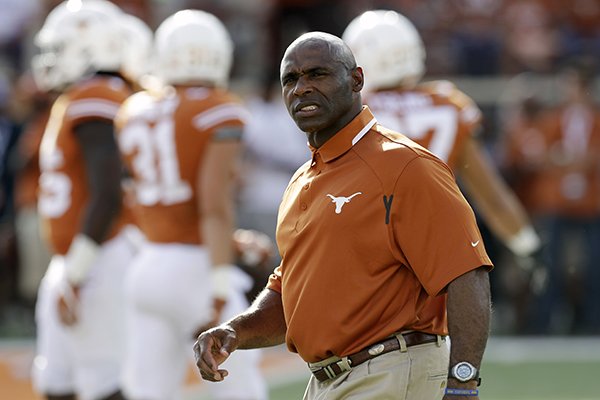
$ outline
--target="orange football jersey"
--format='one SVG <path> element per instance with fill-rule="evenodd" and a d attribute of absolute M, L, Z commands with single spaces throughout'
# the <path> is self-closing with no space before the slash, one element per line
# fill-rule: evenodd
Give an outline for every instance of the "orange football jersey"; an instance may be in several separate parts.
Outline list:
<path fill-rule="evenodd" d="M 66 254 L 74 236 L 80 231 L 83 214 L 89 194 L 83 155 L 74 132 L 76 126 L 87 121 L 98 120 L 113 121 L 121 104 L 132 93 L 129 87 L 121 78 L 110 76 L 99 76 L 73 86 L 58 98 L 52 107 L 48 123 L 43 135 L 40 147 L 40 174 L 38 208 L 41 216 L 44 235 L 53 251 L 58 254 Z M 123 212 L 119 222 L 115 224 L 109 237 L 114 236 L 128 217 Z"/>
<path fill-rule="evenodd" d="M 435 81 L 420 84 L 414 90 L 388 90 L 369 93 L 365 96 L 365 101 L 381 125 L 401 133 L 429 150 L 454 169 L 463 144 L 465 139 L 473 135 L 481 123 L 482 115 L 480 110 L 472 100 L 449 81 Z"/>
<path fill-rule="evenodd" d="M 247 113 L 238 98 L 225 90 L 196 87 L 168 89 L 160 95 L 143 92 L 136 93 L 124 103 L 117 119 L 118 140 L 122 155 L 134 181 L 135 204 L 134 209 L 136 222 L 149 240 L 154 242 L 199 244 L 203 242 L 199 231 L 200 216 L 198 212 L 197 179 L 203 155 L 214 133 L 220 128 L 244 126 Z"/>

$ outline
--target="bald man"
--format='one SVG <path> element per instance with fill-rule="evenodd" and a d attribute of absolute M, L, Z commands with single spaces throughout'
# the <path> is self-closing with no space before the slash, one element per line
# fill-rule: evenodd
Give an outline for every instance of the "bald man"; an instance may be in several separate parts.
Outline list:
<path fill-rule="evenodd" d="M 248 310 L 221 325 L 200 334 L 194 347 L 197 365 L 204 380 L 223 381 L 229 372 L 218 367 L 234 350 L 273 346 L 283 343 L 307 362 L 312 373 L 304 399 L 459 399 L 466 395 L 478 399 L 479 368 L 489 332 L 490 304 L 488 272 L 493 266 L 487 254 L 471 208 L 461 193 L 448 166 L 431 153 L 402 135 L 379 125 L 367 106 L 362 105 L 363 73 L 349 48 L 338 37 L 313 31 L 296 39 L 286 50 L 280 68 L 283 98 L 289 113 L 300 129 L 306 133 L 312 156 L 293 176 L 280 204 L 277 233 L 281 264 L 275 269 L 265 289 Z M 452 336 L 452 346 L 447 345 L 448 335 Z"/>

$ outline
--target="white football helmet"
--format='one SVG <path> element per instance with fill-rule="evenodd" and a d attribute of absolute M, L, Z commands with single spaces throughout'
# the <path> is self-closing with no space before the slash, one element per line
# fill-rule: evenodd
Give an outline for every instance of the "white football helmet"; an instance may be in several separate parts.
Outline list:
<path fill-rule="evenodd" d="M 394 11 L 384 10 L 372 10 L 364 13 L 357 17 L 348 25 L 341 37 L 353 51 L 358 65 L 363 68 L 365 76 L 365 90 L 375 90 L 389 88 L 400 85 L 405 86 L 413 86 L 423 77 L 425 70 L 425 50 L 420 35 L 412 23 L 404 16 Z"/>
<path fill-rule="evenodd" d="M 41 89 L 46 90 L 60 89 L 73 82 L 97 71 L 104 71 L 108 72 L 119 71 L 122 61 L 123 47 L 119 19 L 122 15 L 120 8 L 107 0 L 69 0 L 58 5 L 48 15 L 41 29 L 33 40 L 41 53 L 32 59 L 32 68 L 36 82 Z"/>
<path fill-rule="evenodd" d="M 145 75 L 151 71 L 152 54 L 153 48 L 153 32 L 147 24 L 139 18 L 130 14 L 124 13 L 121 20 L 124 30 L 124 48 L 122 68 L 122 72 L 124 76 L 133 81 L 138 81 Z"/>
<path fill-rule="evenodd" d="M 159 79 L 168 84 L 183 84 L 193 82 L 206 82 L 221 86 L 227 86 L 233 58 L 233 43 L 226 28 L 220 20 L 212 14 L 198 10 L 183 10 L 175 13 L 160 24 L 156 31 L 155 40 L 156 74 Z"/>

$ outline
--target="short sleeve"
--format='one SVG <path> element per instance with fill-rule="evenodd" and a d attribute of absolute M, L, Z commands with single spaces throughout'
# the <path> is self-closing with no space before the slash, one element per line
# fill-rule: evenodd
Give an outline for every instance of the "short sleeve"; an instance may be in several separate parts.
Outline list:
<path fill-rule="evenodd" d="M 112 123 L 116 117 L 121 105 L 130 94 L 122 80 L 115 78 L 109 79 L 94 79 L 80 87 L 75 88 L 68 93 L 69 99 L 68 105 L 66 111 L 66 118 L 74 125 L 96 120 L 106 121 Z"/>
<path fill-rule="evenodd" d="M 204 110 L 200 113 L 195 115 L 192 120 L 195 128 L 199 131 L 211 131 L 220 136 L 215 138 L 218 140 L 239 139 L 241 138 L 239 134 L 246 124 L 248 117 L 248 111 L 240 104 L 229 102 L 227 103 L 218 104 Z"/>
<path fill-rule="evenodd" d="M 451 172 L 444 163 L 432 157 L 419 157 L 408 163 L 395 185 L 394 197 L 399 200 L 392 202 L 392 227 L 396 244 L 408 263 L 409 267 L 426 290 L 431 295 L 438 295 L 454 279 L 467 272 L 482 266 L 493 266 L 485 250 L 483 241 L 473 211 L 460 191 Z"/>

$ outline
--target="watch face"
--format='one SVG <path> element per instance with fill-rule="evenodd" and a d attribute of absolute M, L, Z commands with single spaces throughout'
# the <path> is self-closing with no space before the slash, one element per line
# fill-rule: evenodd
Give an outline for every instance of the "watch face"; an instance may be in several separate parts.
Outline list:
<path fill-rule="evenodd" d="M 463 364 L 459 364 L 461 365 L 458 365 L 456 370 L 456 374 L 459 378 L 466 379 L 470 378 L 472 374 L 473 370 L 472 369 L 469 365 Z"/>
<path fill-rule="evenodd" d="M 476 372 L 475 367 L 470 364 L 466 362 L 461 362 L 457 364 L 453 367 L 454 376 L 459 380 L 465 382 L 471 380 L 475 378 Z"/>

